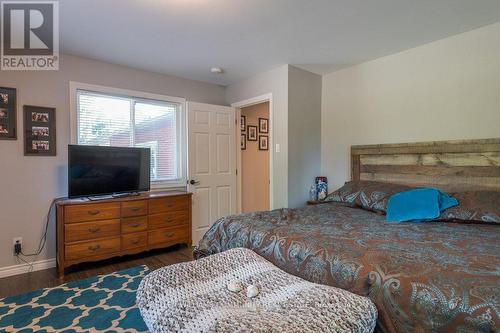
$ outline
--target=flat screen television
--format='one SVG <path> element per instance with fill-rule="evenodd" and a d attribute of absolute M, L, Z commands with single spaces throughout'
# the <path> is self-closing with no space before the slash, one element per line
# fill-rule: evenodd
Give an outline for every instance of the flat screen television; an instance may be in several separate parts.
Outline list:
<path fill-rule="evenodd" d="M 68 145 L 68 162 L 69 166 L 68 179 L 68 193 L 69 197 L 93 196 L 130 193 L 150 190 L 150 148 L 131 148 L 115 147 Z"/>

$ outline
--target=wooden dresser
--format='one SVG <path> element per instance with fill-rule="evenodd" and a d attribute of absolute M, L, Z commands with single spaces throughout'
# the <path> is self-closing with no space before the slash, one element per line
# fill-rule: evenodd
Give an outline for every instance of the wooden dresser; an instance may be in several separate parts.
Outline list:
<path fill-rule="evenodd" d="M 184 243 L 190 246 L 192 242 L 191 237 L 191 193 L 183 192 L 150 192 L 138 196 L 116 199 L 93 201 L 86 199 L 70 199 L 57 202 L 57 263 L 59 276 L 63 276 L 65 268 L 78 263 L 95 261 L 118 256 L 137 253 L 157 248 L 167 247 L 175 244 Z"/>

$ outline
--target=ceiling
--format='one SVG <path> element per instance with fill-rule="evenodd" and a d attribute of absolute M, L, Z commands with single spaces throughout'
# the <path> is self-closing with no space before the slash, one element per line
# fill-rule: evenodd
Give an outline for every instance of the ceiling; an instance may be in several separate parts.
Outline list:
<path fill-rule="evenodd" d="M 500 0 L 77 0 L 60 0 L 60 12 L 61 52 L 87 57 L 155 72 L 169 74 L 224 85 L 228 85 L 266 70 L 288 63 L 317 73 L 323 74 L 356 64 L 500 21 Z M 212 66 L 222 67 L 226 73 L 220 75 L 209 73 Z"/>

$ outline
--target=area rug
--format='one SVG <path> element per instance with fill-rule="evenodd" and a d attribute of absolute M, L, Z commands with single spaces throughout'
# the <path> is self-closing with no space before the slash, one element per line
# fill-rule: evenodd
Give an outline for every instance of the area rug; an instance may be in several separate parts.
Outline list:
<path fill-rule="evenodd" d="M 147 328 L 136 305 L 136 291 L 142 279 L 149 271 L 148 266 L 140 266 L 106 275 L 97 276 L 82 280 L 71 282 L 52 288 L 42 289 L 19 295 L 0 299 L 0 332 L 69 332 L 147 332 Z"/>

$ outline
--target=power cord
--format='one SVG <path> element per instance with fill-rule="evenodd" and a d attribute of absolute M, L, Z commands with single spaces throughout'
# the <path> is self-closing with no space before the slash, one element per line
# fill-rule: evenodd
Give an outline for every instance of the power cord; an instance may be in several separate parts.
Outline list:
<path fill-rule="evenodd" d="M 26 264 L 28 265 L 28 272 L 32 272 L 33 268 L 34 260 L 31 262 L 29 262 L 24 259 L 19 255 L 21 254 L 17 254 L 15 255 L 18 262 L 21 261 Z"/>
<path fill-rule="evenodd" d="M 52 214 L 53 210 L 56 206 L 56 203 L 61 200 L 66 199 L 66 197 L 60 197 L 53 200 L 50 206 L 46 216 L 46 221 L 45 225 L 44 232 L 39 242 L 38 248 L 35 252 L 26 254 L 22 252 L 22 248 L 19 253 L 15 255 L 17 259 L 29 265 L 28 273 L 33 270 L 33 265 L 35 261 L 37 256 L 42 252 L 46 244 L 48 229 L 50 222 L 50 218 Z M 22 257 L 34 257 L 30 263 Z"/>

